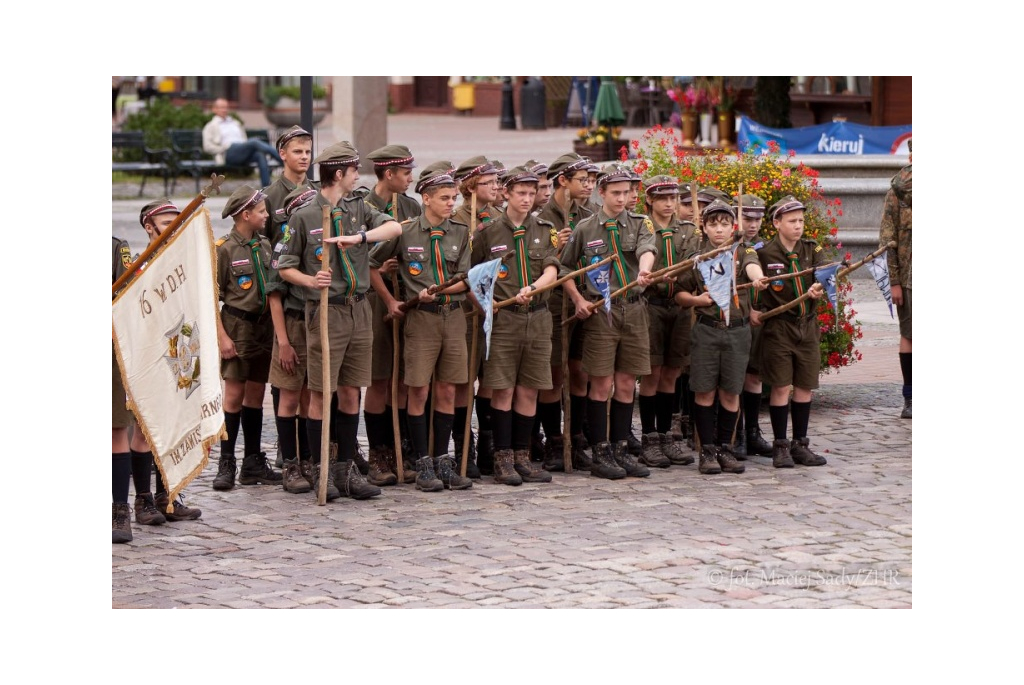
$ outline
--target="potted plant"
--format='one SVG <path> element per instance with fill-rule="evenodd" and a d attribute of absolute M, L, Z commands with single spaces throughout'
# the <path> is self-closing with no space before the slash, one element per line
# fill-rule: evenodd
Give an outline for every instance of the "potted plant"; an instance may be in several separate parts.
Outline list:
<path fill-rule="evenodd" d="M 288 127 L 301 124 L 301 109 L 300 104 L 301 90 L 299 86 L 285 85 L 268 85 L 263 88 L 262 93 L 265 114 L 269 122 L 278 127 Z M 324 118 L 329 110 L 326 99 L 327 92 L 326 88 L 320 85 L 314 84 L 312 88 L 313 100 L 313 125 L 319 124 Z"/>
<path fill-rule="evenodd" d="M 717 113 L 719 146 L 726 149 L 732 146 L 732 141 L 735 134 L 735 113 L 736 95 L 731 85 L 725 85 L 723 77 L 717 77 L 710 89 L 710 100 Z"/>
<path fill-rule="evenodd" d="M 621 148 L 628 145 L 628 140 L 620 138 L 621 132 L 621 127 L 612 127 L 605 125 L 599 125 L 594 127 L 578 129 L 577 138 L 574 142 L 574 151 L 581 156 L 587 157 L 594 161 L 609 161 L 617 154 Z"/>

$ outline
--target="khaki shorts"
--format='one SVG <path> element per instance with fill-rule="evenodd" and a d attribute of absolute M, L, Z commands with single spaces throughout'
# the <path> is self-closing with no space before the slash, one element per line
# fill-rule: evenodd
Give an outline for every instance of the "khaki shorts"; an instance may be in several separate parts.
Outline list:
<path fill-rule="evenodd" d="M 904 305 L 897 306 L 897 311 L 899 322 L 900 336 L 912 341 L 911 321 L 912 301 L 911 288 L 902 288 Z"/>
<path fill-rule="evenodd" d="M 548 300 L 548 306 L 551 317 L 552 325 L 552 332 L 550 337 L 551 347 L 550 366 L 561 368 L 563 352 L 562 337 L 564 332 L 571 333 L 571 323 L 568 331 L 562 325 L 562 304 L 565 300 L 562 288 L 557 288 L 550 292 L 550 296 Z M 572 309 L 571 305 L 568 309 Z"/>
<path fill-rule="evenodd" d="M 376 381 L 384 379 L 390 379 L 392 375 L 394 349 L 393 342 L 393 321 L 385 321 L 388 310 L 382 299 L 374 291 L 368 291 L 367 295 L 371 305 L 373 328 L 372 380 Z"/>
<path fill-rule="evenodd" d="M 353 304 L 328 304 L 328 331 L 330 363 L 330 378 L 334 378 L 337 386 L 364 388 L 371 384 L 372 341 L 371 307 L 366 298 Z M 307 332 L 306 336 L 308 385 L 311 392 L 323 392 L 323 367 L 320 329 L 320 315 L 318 302 L 306 301 Z"/>
<path fill-rule="evenodd" d="M 285 372 L 280 363 L 280 352 L 277 337 L 274 336 L 269 381 L 272 386 L 285 390 L 300 391 L 307 381 L 307 362 L 306 329 L 304 313 L 285 309 L 285 317 L 286 335 L 295 351 L 298 360 L 292 375 Z"/>
<path fill-rule="evenodd" d="M 699 322 L 694 323 L 691 333 L 692 349 L 689 383 L 690 389 L 696 393 L 705 393 L 720 389 L 737 395 L 742 392 L 750 350 L 751 340 L 749 324 L 731 328 L 720 328 Z"/>
<path fill-rule="evenodd" d="M 668 306 L 648 304 L 648 315 L 650 322 L 650 366 L 667 366 L 680 369 L 689 362 L 689 325 L 690 309 L 681 309 L 677 306 Z"/>
<path fill-rule="evenodd" d="M 773 387 L 794 386 L 812 390 L 818 388 L 821 361 L 819 324 L 815 315 L 801 319 L 787 318 L 786 313 L 765 321 L 761 335 L 761 355 L 759 363 L 762 382 Z"/>
<path fill-rule="evenodd" d="M 467 365 L 468 369 L 466 382 L 480 377 L 482 373 L 485 341 L 485 334 L 483 328 L 483 319 L 476 307 L 467 299 L 462 302 L 462 306 L 466 322 L 466 333 Z M 467 357 L 472 348 L 472 339 L 474 322 L 476 322 L 477 341 L 476 352 L 472 360 Z M 472 315 L 476 312 L 477 316 Z"/>
<path fill-rule="evenodd" d="M 405 364 L 404 383 L 410 387 L 426 387 L 432 380 L 455 384 L 464 384 L 468 381 L 466 337 L 467 322 L 464 309 L 456 302 L 453 308 L 434 312 L 416 308 L 410 309 L 405 316 L 404 360 Z"/>
<path fill-rule="evenodd" d="M 552 336 L 552 319 L 547 309 L 536 310 L 532 312 L 520 311 L 513 305 L 500 310 L 494 315 L 489 357 L 483 363 L 484 373 L 480 386 L 495 389 L 508 389 L 517 386 L 540 390 L 552 388 L 550 345 Z"/>
<path fill-rule="evenodd" d="M 253 322 L 222 311 L 221 318 L 225 331 L 234 343 L 237 356 L 230 359 L 221 359 L 221 377 L 226 380 L 264 383 L 268 382 L 273 346 L 273 326 L 269 313 L 265 314 L 258 322 Z"/>
<path fill-rule="evenodd" d="M 759 375 L 760 371 L 761 343 L 761 334 L 763 330 L 763 326 L 750 326 L 751 336 L 751 343 L 750 354 L 747 369 L 747 374 Z"/>
<path fill-rule="evenodd" d="M 616 371 L 644 377 L 650 374 L 649 323 L 646 304 L 639 300 L 632 303 L 612 303 L 612 323 L 610 327 L 604 309 L 600 308 L 583 322 L 584 335 L 582 360 L 583 370 L 591 376 L 603 377 L 612 376 Z"/>
<path fill-rule="evenodd" d="M 126 392 L 118 364 L 116 358 L 116 351 L 112 350 L 113 369 L 112 382 L 112 428 L 126 428 L 130 426 L 132 422 L 132 413 L 126 408 Z"/>

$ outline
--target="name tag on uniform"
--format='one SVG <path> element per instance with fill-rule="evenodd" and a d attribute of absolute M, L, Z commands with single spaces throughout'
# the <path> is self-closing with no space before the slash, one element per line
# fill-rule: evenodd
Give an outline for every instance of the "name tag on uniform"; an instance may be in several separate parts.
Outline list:
<path fill-rule="evenodd" d="M 500 246 L 495 246 L 490 249 L 491 253 L 494 253 L 503 251 L 507 250 L 507 246 L 505 245 L 498 245 Z"/>
<path fill-rule="evenodd" d="M 587 248 L 600 247 L 605 245 L 603 239 L 596 239 L 596 240 L 588 242 L 586 245 Z"/>
<path fill-rule="evenodd" d="M 318 235 L 322 234 L 323 230 L 322 228 L 315 228 L 317 229 L 312 229 L 309 231 L 310 235 Z"/>
<path fill-rule="evenodd" d="M 231 262 L 231 266 L 239 266 L 246 265 L 250 263 L 250 259 L 243 259 L 239 260 L 235 260 Z"/>
<path fill-rule="evenodd" d="M 768 269 L 773 269 L 771 270 L 780 269 L 784 269 L 785 265 L 784 264 L 776 263 L 770 263 L 765 267 Z"/>
<path fill-rule="evenodd" d="M 407 251 L 411 253 L 422 253 L 424 252 L 424 248 L 420 247 L 415 247 L 411 246 L 407 248 Z"/>

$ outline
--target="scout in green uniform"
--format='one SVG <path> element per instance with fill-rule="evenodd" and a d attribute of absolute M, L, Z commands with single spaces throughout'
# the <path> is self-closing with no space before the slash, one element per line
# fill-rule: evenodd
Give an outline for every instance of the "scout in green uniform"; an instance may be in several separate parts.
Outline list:
<path fill-rule="evenodd" d="M 690 309 L 680 309 L 673 296 L 678 288 L 674 277 L 649 287 L 645 292 L 650 324 L 650 352 L 651 374 L 641 378 L 639 389 L 639 406 L 642 430 L 642 462 L 649 466 L 691 465 L 695 459 L 679 450 L 670 432 L 673 410 L 678 407 L 675 388 L 684 363 L 688 363 L 688 338 L 690 334 Z M 702 235 L 693 223 L 677 221 L 676 215 L 679 193 L 677 181 L 670 176 L 658 175 L 644 181 L 646 198 L 657 239 L 656 269 L 669 267 L 682 261 L 697 251 Z"/>
<path fill-rule="evenodd" d="M 494 204 L 499 211 L 503 211 L 507 201 L 507 196 L 504 184 L 508 174 L 508 170 L 504 164 L 498 160 L 491 160 L 491 163 L 494 167 L 497 174 L 497 182 L 498 180 L 497 192 L 498 198 Z"/>
<path fill-rule="evenodd" d="M 584 320 L 583 367 L 590 377 L 587 413 L 590 444 L 594 453 L 590 475 L 606 478 L 621 478 L 627 475 L 642 477 L 650 474 L 628 450 L 627 437 L 630 431 L 636 377 L 650 374 L 648 320 L 646 308 L 636 288 L 612 299 L 610 324 L 602 308 L 590 315 L 589 304 L 602 301 L 600 293 L 588 279 L 582 293 L 571 279 L 563 286 L 576 307 L 576 317 Z M 627 203 L 630 192 L 630 174 L 616 168 L 598 180 L 603 206 L 598 213 L 582 221 L 563 250 L 560 262 L 567 268 L 576 269 L 577 265 L 595 263 L 614 253 L 620 259 L 611 263 L 610 291 L 614 291 L 637 279 L 640 289 L 650 285 L 649 276 L 657 251 L 653 222 L 647 217 L 628 210 Z M 611 403 L 610 424 L 606 415 L 606 405 L 614 382 L 614 396 Z"/>
<path fill-rule="evenodd" d="M 378 269 L 372 268 L 374 251 L 387 247 L 388 243 L 380 243 L 371 250 L 371 289 L 368 293 L 373 315 L 373 333 L 374 347 L 371 372 L 372 382 L 365 394 L 363 408 L 369 451 L 369 468 L 367 476 L 370 483 L 381 487 L 397 483 L 392 415 L 392 404 L 396 402 L 401 409 L 405 408 L 407 388 L 399 375 L 398 398 L 390 398 L 394 344 L 392 321 L 384 321 L 388 310 L 385 303 L 377 294 L 377 278 L 382 279 L 380 284 L 395 298 L 404 300 L 404 292 L 392 292 L 391 275 L 397 267 L 397 259 L 386 260 Z M 367 156 L 373 163 L 377 182 L 364 200 L 374 208 L 401 222 L 419 216 L 421 212 L 420 204 L 405 194 L 412 184 L 415 159 L 408 147 L 401 145 L 389 145 L 373 151 Z M 401 347 L 402 336 L 400 328 L 398 341 Z"/>
<path fill-rule="evenodd" d="M 452 432 L 456 384 L 465 383 L 467 378 L 466 319 L 462 305 L 467 289 L 465 281 L 431 295 L 428 290 L 431 286 L 444 284 L 459 274 L 468 272 L 470 265 L 468 227 L 450 219 L 457 196 L 455 180 L 441 169 L 422 173 L 415 189 L 423 197 L 423 214 L 403 222 L 401 236 L 380 246 L 371 258 L 370 265 L 376 270 L 388 259 L 397 258 L 405 291 L 419 296 L 421 302 L 404 313 L 406 328 L 404 355 L 405 382 L 409 389 L 408 410 L 409 429 L 416 456 L 416 488 L 425 491 L 439 491 L 445 488 L 464 489 L 472 486 L 471 479 L 462 477 L 448 448 Z M 377 291 L 391 316 L 401 318 L 400 303 L 380 284 Z M 431 459 L 426 411 L 428 393 L 433 401 L 434 454 L 438 456 L 436 463 Z"/>
<path fill-rule="evenodd" d="M 676 400 L 673 406 L 677 407 L 672 418 L 672 432 L 674 440 L 679 441 L 686 440 L 690 448 L 693 448 L 692 439 L 694 431 L 692 421 L 693 394 L 689 387 L 690 353 L 690 332 L 692 325 L 693 314 L 692 309 L 681 311 L 683 325 L 687 328 L 684 340 L 684 358 L 681 372 L 676 384 Z M 697 233 L 697 245 L 694 252 L 699 250 L 703 241 L 703 236 L 696 223 L 700 218 L 695 214 L 690 183 L 678 183 L 679 199 L 676 210 L 676 216 L 679 221 L 692 223 Z"/>
<path fill-rule="evenodd" d="M 218 321 L 218 336 L 221 359 L 221 374 L 224 381 L 224 409 L 227 438 L 222 440 L 218 472 L 212 485 L 217 490 L 231 490 L 235 484 L 235 444 L 240 424 L 245 444 L 244 458 L 239 474 L 239 482 L 246 485 L 281 482 L 281 474 L 271 468 L 261 447 L 264 396 L 271 361 L 273 332 L 269 308 L 267 281 L 271 247 L 263 232 L 268 217 L 262 191 L 244 184 L 230 196 L 221 217 L 234 219 L 234 226 L 229 234 L 216 241 L 218 289 L 223 304 Z"/>
<path fill-rule="evenodd" d="M 543 163 L 530 159 L 523 165 L 538 177 L 538 188 L 531 213 L 536 214 L 540 212 L 550 199 L 553 191 L 553 184 L 551 178 L 549 178 L 549 166 Z"/>
<path fill-rule="evenodd" d="M 312 135 L 299 126 L 292 126 L 278 137 L 276 145 L 283 162 L 282 174 L 263 190 L 266 196 L 265 200 L 269 217 L 264 233 L 274 247 L 281 238 L 281 227 L 286 222 L 285 198 L 298 187 L 311 186 L 307 173 L 312 157 Z"/>
<path fill-rule="evenodd" d="M 473 265 L 513 255 L 510 260 L 500 265 L 494 292 L 495 301 L 516 298 L 517 304 L 500 309 L 493 318 L 489 358 L 485 360 L 481 386 L 491 389 L 491 414 L 494 445 L 494 473 L 497 484 L 519 485 L 525 482 L 551 482 L 551 474 L 532 465 L 529 451 L 539 390 L 551 388 L 550 361 L 551 318 L 545 293 L 532 298 L 532 292 L 556 280 L 559 266 L 554 225 L 531 214 L 539 178 L 525 167 L 517 167 L 508 171 L 505 182 L 508 201 L 505 213 L 474 238 Z"/>
<path fill-rule="evenodd" d="M 715 303 L 698 269 L 684 271 L 679 279 L 680 291 L 674 296 L 681 305 L 695 307 L 696 321 L 691 332 L 691 362 L 690 385 L 695 394 L 694 415 L 700 447 L 698 468 L 701 474 L 742 473 L 745 469 L 731 451 L 739 409 L 739 399 L 750 352 L 751 338 L 749 330 L 749 298 L 746 289 L 730 297 L 728 322 L 723 310 Z M 704 252 L 721 247 L 734 235 L 735 213 L 731 206 L 719 200 L 713 200 L 702 214 L 702 224 L 708 240 Z M 761 289 L 765 287 L 762 270 L 754 249 L 740 245 L 733 249 L 733 268 L 738 284 L 751 282 Z M 716 393 L 719 401 L 716 437 L 714 408 Z"/>
<path fill-rule="evenodd" d="M 453 221 L 467 225 L 469 229 L 471 246 L 477 232 L 483 230 L 501 214 L 496 204 L 499 200 L 497 168 L 483 155 L 470 158 L 462 162 L 455 171 L 454 177 L 463 200 L 452 217 Z M 481 387 L 475 399 L 476 412 L 479 430 L 479 444 L 474 451 L 471 432 L 470 460 L 475 462 L 481 474 L 486 475 L 493 473 L 493 456 L 494 452 L 490 416 L 490 391 Z M 483 358 L 482 345 L 478 344 L 476 358 L 469 360 L 468 381 L 456 387 L 455 409 L 453 431 L 456 453 L 461 457 L 469 401 Z M 463 300 L 467 323 L 467 346 L 471 343 L 474 306 L 468 300 Z M 483 334 L 482 317 L 476 317 L 478 329 L 478 342 Z M 477 217 L 471 217 L 472 198 L 476 196 Z M 476 459 L 471 458 L 475 451 Z"/>
<path fill-rule="evenodd" d="M 593 193 L 598 184 L 598 177 L 601 171 L 600 166 L 591 162 L 587 165 L 586 170 L 588 174 L 587 187 L 587 199 L 582 203 L 582 207 L 592 214 L 597 213 L 602 205 L 593 197 Z"/>
<path fill-rule="evenodd" d="M 818 388 L 820 368 L 820 331 L 816 314 L 817 300 L 825 294 L 822 286 L 809 275 L 783 280 L 771 281 L 774 276 L 801 271 L 823 263 L 822 248 L 812 239 L 804 237 L 804 205 L 792 196 L 785 196 L 768 210 L 778 234 L 757 253 L 768 282 L 768 288 L 756 295 L 756 307 L 763 312 L 788 303 L 807 291 L 811 299 L 801 302 L 798 307 L 766 320 L 761 335 L 761 358 L 759 364 L 762 379 L 771 386 L 769 411 L 774 435 L 773 450 L 773 465 L 777 468 L 792 468 L 794 463 L 807 466 L 825 465 L 826 460 L 809 449 L 808 429 L 813 389 Z M 787 424 L 792 412 L 793 442 L 787 439 Z"/>
<path fill-rule="evenodd" d="M 279 447 L 283 458 L 282 484 L 285 491 L 297 494 L 309 492 L 313 482 L 311 458 L 312 454 L 307 435 L 307 425 L 310 396 L 307 379 L 306 327 L 304 310 L 307 296 L 302 294 L 301 287 L 290 284 L 282 279 L 278 270 L 278 259 L 286 244 L 280 240 L 274 247 L 268 279 L 269 300 L 274 336 L 269 381 L 279 392 L 279 399 L 274 408 Z M 281 225 L 282 238 L 290 232 L 287 220 L 294 212 L 309 204 L 317 195 L 316 189 L 305 186 L 296 186 L 286 197 L 283 204 L 285 221 Z"/>
<path fill-rule="evenodd" d="M 757 310 L 752 310 L 751 315 L 751 328 L 752 344 L 744 382 L 740 416 L 734 453 L 737 458 L 742 458 L 749 454 L 761 456 L 771 456 L 773 446 L 765 440 L 758 423 L 761 402 L 762 384 L 759 370 L 761 329 Z M 764 200 L 757 196 L 746 194 L 736 199 L 737 212 L 742 205 L 742 215 L 738 217 L 743 245 L 758 250 L 763 246 L 763 241 L 758 237 L 766 209 Z"/>
<path fill-rule="evenodd" d="M 365 297 L 370 284 L 367 244 L 396 237 L 401 231 L 400 224 L 351 194 L 358 180 L 359 155 L 349 142 L 330 145 L 313 162 L 319 166 L 320 191 L 310 204 L 298 210 L 289 218 L 289 234 L 281 241 L 285 245 L 277 260 L 282 279 L 292 284 L 304 287 L 307 355 L 310 396 L 308 438 L 311 446 L 321 445 L 323 411 L 323 362 L 319 306 L 322 289 L 328 292 L 328 331 L 330 366 L 328 375 L 337 389 L 339 418 L 336 435 L 340 456 L 328 471 L 328 499 L 335 499 L 343 493 L 357 500 L 379 495 L 381 489 L 366 482 L 353 462 L 357 447 L 358 413 L 361 390 L 371 382 L 372 327 L 370 306 Z M 324 236 L 322 209 L 331 207 L 330 236 Z M 313 473 L 315 489 L 320 477 L 318 461 L 314 460 Z M 320 270 L 325 257 L 329 268 Z"/>
<path fill-rule="evenodd" d="M 911 304 L 912 284 L 912 164 L 907 164 L 892 180 L 884 200 L 883 215 L 879 233 L 880 247 L 894 240 L 898 246 L 888 250 L 887 257 L 892 301 L 896 305 L 900 326 L 899 358 L 903 379 L 902 394 L 905 402 L 900 418 L 912 418 L 912 308 Z M 912 141 L 908 141 L 908 148 L 912 149 Z"/>
<path fill-rule="evenodd" d="M 126 405 L 126 392 L 116 358 L 116 349 L 112 343 L 112 543 L 122 544 L 132 541 L 131 516 L 131 509 L 128 503 L 129 487 L 132 474 L 132 458 L 129 445 L 129 428 L 132 422 L 132 416 Z M 126 272 L 132 261 L 131 251 L 127 241 L 112 236 L 112 285 Z"/>
<path fill-rule="evenodd" d="M 557 158 L 549 167 L 548 174 L 554 185 L 552 197 L 538 216 L 551 224 L 556 233 L 556 249 L 561 252 L 580 221 L 592 215 L 583 205 L 592 192 L 587 170 L 590 160 L 575 153 L 567 153 Z M 552 318 L 551 353 L 550 362 L 553 388 L 540 391 L 538 398 L 538 414 L 545 432 L 545 450 L 544 469 L 551 471 L 564 471 L 561 407 L 563 379 L 562 312 L 564 292 L 561 288 L 551 291 L 548 303 Z M 570 434 L 572 442 L 572 465 L 574 469 L 589 470 L 590 458 L 585 450 L 589 447 L 584 436 L 582 427 L 586 409 L 588 378 L 582 367 L 582 328 L 574 320 L 569 323 L 568 367 L 570 388 Z M 586 276 L 577 279 L 577 287 L 583 287 Z"/>

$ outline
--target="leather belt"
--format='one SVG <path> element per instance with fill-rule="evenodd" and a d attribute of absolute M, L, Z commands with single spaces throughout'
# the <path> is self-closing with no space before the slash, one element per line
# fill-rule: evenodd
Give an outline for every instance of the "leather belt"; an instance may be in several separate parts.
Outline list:
<path fill-rule="evenodd" d="M 647 301 L 648 305 L 653 305 L 665 307 L 678 307 L 678 305 L 673 298 L 649 297 L 648 296 Z"/>
<path fill-rule="evenodd" d="M 226 304 L 224 304 L 221 311 L 229 314 L 237 318 L 253 323 L 258 323 L 263 320 L 266 315 L 266 313 L 247 312 L 236 307 Z"/>
<path fill-rule="evenodd" d="M 703 314 L 698 314 L 697 321 L 701 324 L 720 329 L 729 329 L 742 327 L 748 325 L 750 319 L 745 317 L 739 319 L 733 318 L 728 324 L 723 320 L 719 320 Z"/>
<path fill-rule="evenodd" d="M 345 305 L 349 306 L 366 299 L 366 293 L 360 293 L 349 297 L 337 296 L 328 298 L 328 305 Z"/>
<path fill-rule="evenodd" d="M 457 302 L 445 303 L 421 303 L 416 305 L 416 309 L 426 312 L 436 313 L 451 311 L 462 306 L 462 301 Z"/>
<path fill-rule="evenodd" d="M 287 309 L 287 307 L 284 311 L 284 316 L 297 319 L 305 319 L 305 314 L 303 310 Z"/>
<path fill-rule="evenodd" d="M 511 305 L 506 308 L 515 313 L 526 314 L 541 311 L 545 311 L 548 309 L 548 305 L 547 301 L 542 303 L 534 303 L 526 305 Z"/>

